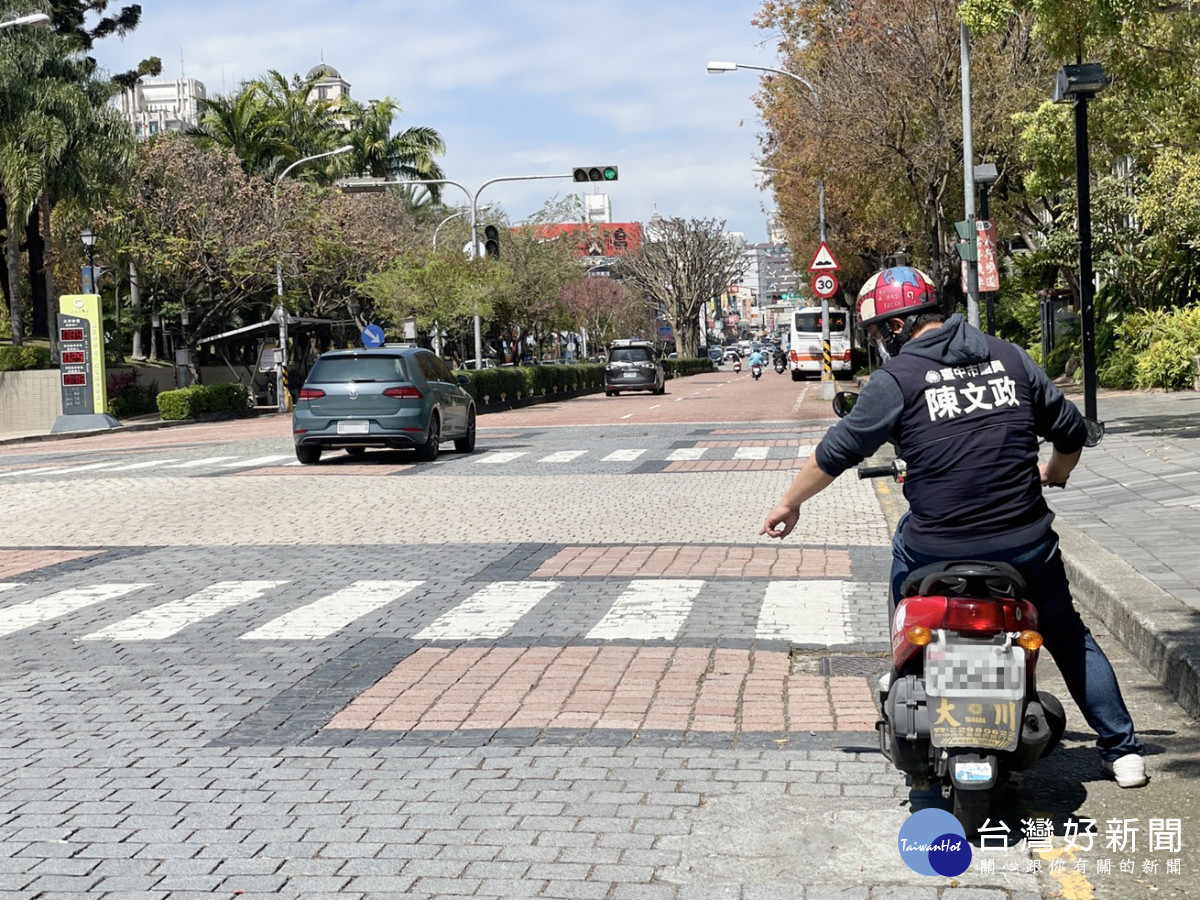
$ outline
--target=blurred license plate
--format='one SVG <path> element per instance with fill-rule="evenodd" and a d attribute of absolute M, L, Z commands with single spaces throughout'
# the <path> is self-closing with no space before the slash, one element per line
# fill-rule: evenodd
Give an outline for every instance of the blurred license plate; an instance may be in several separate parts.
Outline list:
<path fill-rule="evenodd" d="M 1025 665 L 1024 650 L 1017 646 L 1006 648 L 998 645 L 938 644 L 928 645 L 925 654 L 926 693 L 934 697 L 977 698 L 995 701 L 1018 699 L 1024 697 L 1025 677 Z"/>
<path fill-rule="evenodd" d="M 628 371 L 623 373 L 623 377 L 627 379 L 635 378 L 639 378 L 639 373 L 630 371 Z"/>
<path fill-rule="evenodd" d="M 361 421 L 339 421 L 337 424 L 337 433 L 350 435 L 359 434 L 369 434 L 369 421 L 363 420 Z"/>

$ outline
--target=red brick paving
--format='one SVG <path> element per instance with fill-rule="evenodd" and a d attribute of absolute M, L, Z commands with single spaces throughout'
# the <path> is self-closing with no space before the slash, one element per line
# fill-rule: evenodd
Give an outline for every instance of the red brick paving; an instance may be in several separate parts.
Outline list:
<path fill-rule="evenodd" d="M 46 567 L 77 559 L 91 557 L 104 551 L 98 550 L 0 550 L 0 580 Z"/>
<path fill-rule="evenodd" d="M 669 462 L 663 471 L 668 473 L 687 472 L 767 471 L 796 470 L 802 467 L 804 461 L 800 458 L 790 459 L 741 460 L 686 460 Z"/>
<path fill-rule="evenodd" d="M 421 648 L 403 661 L 329 721 L 327 728 L 410 731 L 472 729 L 602 729 L 737 733 L 743 732 L 872 731 L 876 718 L 870 683 L 863 677 L 825 677 L 791 674 L 787 652 L 699 648 L 624 646 Z"/>
<path fill-rule="evenodd" d="M 756 439 L 743 441 L 727 440 L 708 440 L 696 441 L 694 446 L 700 448 L 716 448 L 727 449 L 747 447 L 782 447 L 797 448 L 801 446 L 816 446 L 812 441 L 802 442 L 797 439 Z"/>
<path fill-rule="evenodd" d="M 413 464 L 403 464 L 383 466 L 366 462 L 367 463 L 315 466 L 270 466 L 241 470 L 234 474 L 241 476 L 282 475 L 344 475 L 377 476 L 392 474 L 413 468 Z"/>
<path fill-rule="evenodd" d="M 793 547 L 671 545 L 623 546 L 587 545 L 565 547 L 544 563 L 532 574 L 534 578 L 611 576 L 616 577 L 770 577 L 775 578 L 851 576 L 849 551 Z"/>

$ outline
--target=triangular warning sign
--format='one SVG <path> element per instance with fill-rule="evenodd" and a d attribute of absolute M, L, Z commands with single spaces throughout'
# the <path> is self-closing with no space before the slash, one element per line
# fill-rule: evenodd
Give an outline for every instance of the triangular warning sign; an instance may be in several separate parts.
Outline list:
<path fill-rule="evenodd" d="M 817 272 L 834 271 L 840 271 L 840 266 L 829 249 L 826 243 L 822 241 L 807 271 L 811 273 Z"/>

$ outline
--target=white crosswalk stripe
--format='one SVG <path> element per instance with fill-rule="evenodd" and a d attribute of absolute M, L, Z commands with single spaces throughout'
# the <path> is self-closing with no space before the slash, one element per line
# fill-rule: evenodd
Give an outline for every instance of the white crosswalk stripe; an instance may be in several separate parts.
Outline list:
<path fill-rule="evenodd" d="M 770 448 L 766 447 L 740 447 L 735 450 L 733 458 L 739 460 L 763 460 L 768 458 Z"/>
<path fill-rule="evenodd" d="M 758 638 L 787 640 L 795 643 L 833 645 L 849 643 L 851 639 L 848 630 L 849 613 L 844 580 L 811 580 L 807 581 L 773 581 L 768 584 L 759 616 L 756 634 Z"/>
<path fill-rule="evenodd" d="M 281 616 L 242 636 L 241 640 L 313 640 L 331 636 L 351 624 L 359 618 L 383 607 L 421 585 L 422 581 L 365 581 L 357 581 L 343 589 Z"/>
<path fill-rule="evenodd" d="M 705 453 L 707 448 L 678 448 L 674 450 L 666 457 L 667 461 L 688 461 L 701 459 Z"/>
<path fill-rule="evenodd" d="M 176 469 L 185 469 L 202 467 L 211 465 L 215 463 L 231 460 L 237 458 L 232 456 L 214 456 L 166 466 L 167 468 Z"/>
<path fill-rule="evenodd" d="M 588 633 L 587 638 L 610 640 L 640 640 L 671 639 L 678 633 L 691 609 L 693 601 L 705 582 L 701 580 L 682 580 L 656 579 L 633 581 L 594 628 Z"/>
<path fill-rule="evenodd" d="M 551 453 L 546 456 L 541 458 L 538 462 L 551 463 L 564 463 L 572 461 L 586 454 L 588 450 L 568 450 L 566 451 L 559 451 Z"/>
<path fill-rule="evenodd" d="M 418 640 L 441 640 L 487 638 L 497 638 L 502 636 L 559 584 L 558 582 L 497 582 L 488 585 L 436 619 L 433 623 L 412 636 Z"/>
<path fill-rule="evenodd" d="M 623 462 L 634 461 L 647 452 L 647 449 L 619 449 L 603 457 L 602 461 L 606 462 L 611 461 L 621 461 Z"/>
<path fill-rule="evenodd" d="M 118 465 L 108 471 L 115 472 L 128 471 L 145 469 L 163 465 L 169 463 L 178 461 L 174 459 L 160 459 L 156 460 L 148 460 L 125 465 Z"/>
<path fill-rule="evenodd" d="M 241 459 L 231 462 L 221 464 L 220 468 L 254 467 L 267 465 L 276 462 L 294 459 L 293 454 L 286 454 L 282 455 L 271 455 L 245 459 Z"/>
<path fill-rule="evenodd" d="M 489 452 L 474 461 L 478 464 L 498 464 L 510 462 L 526 455 L 526 451 L 502 451 L 498 452 Z"/>
<path fill-rule="evenodd" d="M 756 582 L 742 587 L 740 604 L 758 605 L 753 637 L 810 645 L 839 646 L 867 637 L 853 633 L 850 597 L 863 584 L 831 579 Z M 585 637 L 608 641 L 673 640 L 680 635 L 704 586 L 711 583 L 703 579 L 647 578 L 588 586 L 589 595 L 599 590 L 607 608 Z M 312 641 L 328 638 L 426 584 L 420 580 L 361 580 L 286 612 L 239 636 L 242 641 Z M 496 640 L 508 634 L 564 581 L 527 581 L 487 582 L 423 627 L 413 626 L 412 638 L 421 641 Z M 192 626 L 289 584 L 287 580 L 219 581 L 182 598 L 157 605 L 76 638 L 80 641 L 158 641 L 178 636 Z M 145 583 L 83 585 L 0 608 L 0 638 L 154 585 Z M 29 583 L 0 582 L 0 594 L 32 587 Z M 279 603 L 286 596 L 276 592 L 273 602 Z M 572 603 L 561 607 L 569 617 Z"/>
<path fill-rule="evenodd" d="M 101 602 L 123 596 L 138 590 L 151 587 L 149 583 L 126 583 L 122 584 L 103 584 L 67 589 L 46 597 L 21 603 L 0 610 L 0 636 L 8 635 L 69 614 Z"/>
<path fill-rule="evenodd" d="M 80 640 L 118 640 L 131 641 L 158 640 L 173 636 L 187 627 L 238 605 L 257 598 L 269 590 L 287 583 L 286 581 L 226 581 L 214 584 L 180 600 L 169 602 L 137 614 L 100 630 L 84 636 Z"/>

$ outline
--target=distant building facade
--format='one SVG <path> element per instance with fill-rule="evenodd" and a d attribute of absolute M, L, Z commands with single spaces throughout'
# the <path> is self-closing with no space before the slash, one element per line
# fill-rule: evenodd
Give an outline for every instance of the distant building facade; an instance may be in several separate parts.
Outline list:
<path fill-rule="evenodd" d="M 122 114 L 138 138 L 147 138 L 162 132 L 177 132 L 199 125 L 200 103 L 207 98 L 204 83 L 194 79 L 182 78 L 178 79 L 141 79 L 133 87 L 122 92 L 121 101 Z"/>

